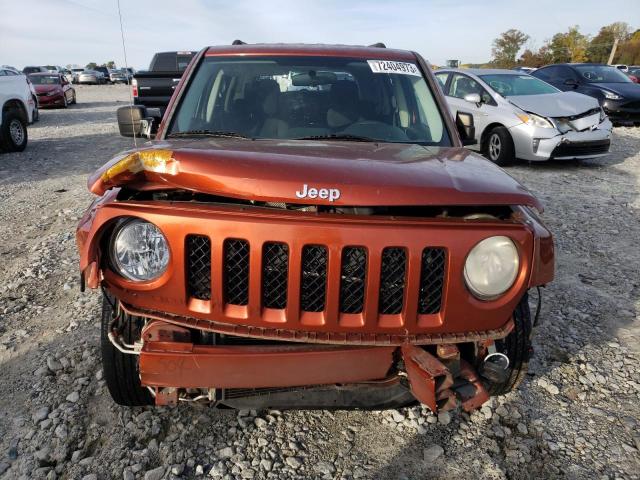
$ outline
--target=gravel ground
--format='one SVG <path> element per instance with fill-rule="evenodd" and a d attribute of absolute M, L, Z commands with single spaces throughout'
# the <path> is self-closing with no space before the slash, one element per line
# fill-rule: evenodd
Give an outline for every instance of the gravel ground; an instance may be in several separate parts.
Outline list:
<path fill-rule="evenodd" d="M 443 414 L 437 417 L 420 407 L 387 412 L 323 411 L 221 411 L 202 406 L 184 405 L 174 409 L 122 408 L 112 403 L 102 378 L 98 340 L 99 293 L 79 293 L 74 231 L 77 220 L 92 197 L 86 190 L 87 175 L 117 152 L 132 144 L 118 135 L 114 109 L 128 100 L 126 86 L 77 87 L 78 104 L 66 110 L 42 111 L 41 121 L 29 129 L 30 141 L 25 153 L 0 155 L 0 452 L 0 477 L 64 479 L 261 478 L 391 479 L 448 478 L 516 479 L 527 478 L 640 478 L 640 384 L 639 255 L 640 129 L 616 128 L 611 155 L 604 159 L 569 163 L 519 164 L 507 170 L 535 191 L 547 203 L 546 220 L 557 238 L 557 280 L 544 291 L 543 323 L 536 336 L 530 374 L 519 391 L 493 401 L 474 414 Z"/>

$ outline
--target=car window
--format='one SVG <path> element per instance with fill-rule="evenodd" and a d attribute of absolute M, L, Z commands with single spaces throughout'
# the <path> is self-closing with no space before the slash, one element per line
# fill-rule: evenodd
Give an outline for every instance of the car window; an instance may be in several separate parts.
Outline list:
<path fill-rule="evenodd" d="M 632 80 L 621 71 L 615 67 L 603 65 L 578 65 L 574 67 L 580 75 L 582 80 L 591 83 L 632 83 Z"/>
<path fill-rule="evenodd" d="M 445 90 L 445 86 L 450 74 L 449 72 L 444 72 L 440 73 L 436 73 L 435 76 L 438 81 L 438 82 L 445 93 L 446 94 L 447 93 Z"/>
<path fill-rule="evenodd" d="M 0 76 L 6 76 L 6 71 L 4 70 L 0 70 Z"/>
<path fill-rule="evenodd" d="M 55 85 L 60 84 L 60 77 L 55 75 L 30 75 L 29 78 L 33 84 L 40 85 Z"/>
<path fill-rule="evenodd" d="M 485 103 L 492 103 L 492 97 L 478 82 L 466 75 L 457 73 L 453 75 L 449 89 L 450 93 L 450 96 L 457 98 L 464 99 L 465 96 L 469 94 L 477 93 Z"/>
<path fill-rule="evenodd" d="M 399 62 L 388 62 L 380 68 L 378 61 L 355 58 L 297 57 L 246 58 L 206 57 L 200 65 L 186 91 L 168 131 L 169 136 L 196 130 L 236 132 L 252 138 L 279 139 L 296 139 L 337 135 L 369 138 L 377 141 L 449 146 L 451 142 L 432 91 L 416 65 Z"/>
<path fill-rule="evenodd" d="M 554 66 L 544 67 L 533 72 L 532 75 L 543 80 L 548 81 L 553 81 L 553 79 L 557 73 L 558 67 Z"/>
<path fill-rule="evenodd" d="M 559 90 L 539 79 L 526 74 L 497 74 L 493 75 L 480 75 L 480 78 L 496 92 L 504 97 L 522 95 L 534 95 L 554 93 L 560 92 Z"/>

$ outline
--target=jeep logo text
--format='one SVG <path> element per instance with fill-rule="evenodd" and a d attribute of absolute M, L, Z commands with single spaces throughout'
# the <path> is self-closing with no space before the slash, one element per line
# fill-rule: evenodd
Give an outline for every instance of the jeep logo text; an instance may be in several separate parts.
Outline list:
<path fill-rule="evenodd" d="M 308 198 L 313 199 L 318 198 L 323 199 L 327 199 L 332 202 L 340 198 L 341 193 L 339 189 L 329 189 L 323 188 L 319 189 L 315 188 L 311 188 L 306 184 L 304 184 L 301 191 L 296 191 L 296 197 L 301 198 Z"/>

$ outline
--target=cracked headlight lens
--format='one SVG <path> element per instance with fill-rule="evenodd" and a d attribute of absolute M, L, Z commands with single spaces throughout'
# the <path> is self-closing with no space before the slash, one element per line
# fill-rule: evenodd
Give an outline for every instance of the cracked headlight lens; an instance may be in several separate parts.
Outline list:
<path fill-rule="evenodd" d="M 118 273 L 129 280 L 138 281 L 149 281 L 157 278 L 165 272 L 169 263 L 169 249 L 166 239 L 158 227 L 151 223 L 140 219 L 133 219 L 124 222 L 116 231 L 112 238 L 110 252 L 112 265 Z"/>
<path fill-rule="evenodd" d="M 472 294 L 479 299 L 484 300 L 494 299 L 507 291 L 515 282 L 519 269 L 519 257 L 517 248 L 511 239 L 505 236 L 494 236 L 485 239 L 475 245 L 468 255 L 465 263 L 464 272 L 465 281 Z"/>

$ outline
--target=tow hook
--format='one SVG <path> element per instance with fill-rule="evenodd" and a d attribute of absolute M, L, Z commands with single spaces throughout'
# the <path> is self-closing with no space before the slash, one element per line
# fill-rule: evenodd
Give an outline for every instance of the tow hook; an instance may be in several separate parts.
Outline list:
<path fill-rule="evenodd" d="M 495 345 L 493 345 L 489 348 L 489 352 L 478 369 L 479 374 L 483 377 L 495 383 L 501 383 L 507 380 L 509 372 L 508 369 L 510 361 L 508 357 L 503 353 L 495 351 Z"/>

